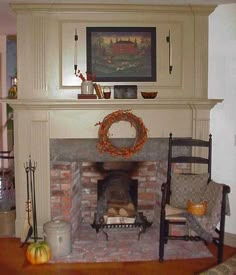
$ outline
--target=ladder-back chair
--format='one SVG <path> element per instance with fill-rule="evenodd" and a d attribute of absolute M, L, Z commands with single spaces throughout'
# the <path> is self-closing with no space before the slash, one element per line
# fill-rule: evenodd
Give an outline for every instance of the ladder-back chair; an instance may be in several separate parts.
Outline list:
<path fill-rule="evenodd" d="M 218 250 L 217 259 L 218 263 L 222 262 L 223 257 L 223 253 L 225 222 L 225 216 L 228 209 L 228 204 L 227 195 L 230 191 L 229 186 L 212 181 L 211 175 L 212 159 L 212 136 L 209 134 L 209 140 L 204 140 L 189 138 L 173 138 L 170 132 L 169 140 L 167 178 L 166 182 L 162 184 L 162 193 L 160 219 L 159 262 L 164 261 L 164 252 L 166 243 L 170 240 L 204 241 L 206 244 L 211 241 L 217 245 Z M 187 206 L 188 202 L 201 204 L 203 201 L 207 203 L 206 213 L 201 216 L 189 212 Z M 185 226 L 185 232 L 177 232 L 180 234 L 172 234 L 171 227 L 176 226 Z M 209 224 L 213 227 L 214 235 L 211 231 Z"/>

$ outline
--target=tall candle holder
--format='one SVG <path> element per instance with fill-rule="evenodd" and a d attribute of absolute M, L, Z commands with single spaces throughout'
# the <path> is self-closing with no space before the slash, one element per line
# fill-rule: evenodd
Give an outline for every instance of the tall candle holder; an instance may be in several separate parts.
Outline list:
<path fill-rule="evenodd" d="M 172 47 L 171 34 L 170 29 L 168 35 L 166 38 L 167 44 L 168 42 L 169 50 L 169 74 L 171 74 L 173 69 L 172 56 Z"/>
<path fill-rule="evenodd" d="M 81 85 L 81 94 L 84 95 L 93 95 L 94 91 L 94 82 L 96 78 L 96 75 L 88 72 L 87 71 L 85 77 L 80 70 L 78 68 L 78 36 L 77 29 L 75 29 L 74 38 L 74 72 L 75 76 L 80 78 L 82 82 Z"/>
<path fill-rule="evenodd" d="M 75 29 L 74 39 L 75 43 L 74 48 L 74 73 L 77 74 L 77 70 L 78 66 L 77 64 L 78 60 L 77 61 L 78 46 L 78 36 L 77 29 Z"/>

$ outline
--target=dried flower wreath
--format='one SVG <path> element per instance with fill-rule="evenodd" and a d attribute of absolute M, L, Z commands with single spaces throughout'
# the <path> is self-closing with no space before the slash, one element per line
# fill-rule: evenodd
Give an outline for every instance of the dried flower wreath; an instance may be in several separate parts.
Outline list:
<path fill-rule="evenodd" d="M 143 146 L 147 139 L 147 129 L 144 125 L 141 118 L 136 116 L 127 110 L 119 110 L 107 115 L 103 120 L 103 121 L 95 124 L 100 126 L 98 133 L 99 141 L 97 145 L 97 148 L 101 153 L 106 152 L 114 156 L 122 156 L 129 159 L 132 155 L 141 150 Z M 126 121 L 130 122 L 131 126 L 136 128 L 136 136 L 135 141 L 133 145 L 129 147 L 122 147 L 120 148 L 113 145 L 109 137 L 109 130 L 112 125 L 113 124 L 122 121 Z"/>

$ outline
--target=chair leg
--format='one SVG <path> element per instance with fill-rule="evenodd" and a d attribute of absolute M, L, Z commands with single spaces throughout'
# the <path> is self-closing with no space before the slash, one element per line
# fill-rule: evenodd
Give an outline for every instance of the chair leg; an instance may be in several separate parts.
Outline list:
<path fill-rule="evenodd" d="M 165 227 L 163 223 L 161 224 L 160 225 L 160 230 L 159 245 L 159 262 L 163 262 L 164 258 L 164 254 L 165 238 L 165 230 L 164 226 Z"/>
<path fill-rule="evenodd" d="M 164 216 L 163 214 L 160 222 L 159 242 L 159 262 L 163 262 L 164 258 L 164 248 L 166 241 L 166 228 L 167 224 L 164 218 L 162 217 Z"/>
<path fill-rule="evenodd" d="M 224 228 L 223 231 L 221 227 L 219 233 L 219 239 L 217 245 L 218 250 L 217 255 L 217 260 L 218 264 L 222 262 L 223 261 L 223 257 L 224 241 Z"/>
<path fill-rule="evenodd" d="M 218 263 L 221 263 L 223 261 L 223 257 L 224 241 L 225 222 L 226 204 L 226 195 L 227 189 L 228 188 L 224 187 L 223 192 L 222 202 L 221 213 L 220 227 L 219 231 L 219 235 L 218 250 L 217 259 Z"/>
<path fill-rule="evenodd" d="M 165 244 L 167 244 L 169 231 L 169 223 L 165 220 L 161 222 L 160 226 L 160 230 L 159 247 L 159 262 L 163 262 L 164 260 L 164 254 Z"/>

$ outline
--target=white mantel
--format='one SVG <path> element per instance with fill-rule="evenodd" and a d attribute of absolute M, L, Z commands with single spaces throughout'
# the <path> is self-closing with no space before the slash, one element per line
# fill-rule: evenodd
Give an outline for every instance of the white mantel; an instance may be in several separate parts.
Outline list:
<path fill-rule="evenodd" d="M 112 99 L 90 100 L 82 99 L 84 100 L 64 99 L 60 99 L 34 100 L 30 99 L 26 100 L 3 100 L 12 106 L 16 110 L 84 110 L 89 110 L 122 109 L 155 109 L 184 108 L 202 109 L 206 109 L 210 110 L 218 103 L 222 102 L 222 99 L 195 99 L 181 98 L 179 99 L 142 99 L 144 100 L 136 99 Z"/>
<path fill-rule="evenodd" d="M 136 115 L 142 118 L 148 130 L 148 137 L 167 137 L 170 131 L 179 136 L 191 136 L 199 138 L 206 138 L 209 133 L 210 110 L 218 103 L 223 101 L 219 99 L 162 99 L 151 100 L 131 99 L 127 100 L 123 99 L 95 100 L 75 100 L 71 99 L 63 100 L 59 99 L 55 100 L 47 100 L 29 99 L 27 100 L 8 100 L 8 102 L 15 112 L 15 118 L 22 119 L 25 128 L 28 122 L 30 127 L 38 121 L 47 123 L 47 129 L 49 129 L 49 138 L 97 138 L 97 130 L 94 126 L 97 122 L 102 121 L 107 114 L 117 110 L 130 110 Z M 128 133 L 117 131 L 115 135 L 126 138 Z M 29 140 L 27 146 L 35 142 Z M 27 132 L 26 128 L 23 133 Z"/>
<path fill-rule="evenodd" d="M 17 12 L 17 54 L 18 100 L 7 100 L 14 110 L 15 164 L 16 190 L 16 235 L 20 237 L 22 232 L 25 215 L 26 185 L 24 165 L 30 154 L 37 163 L 36 178 L 37 209 L 39 232 L 42 233 L 42 225 L 51 219 L 50 212 L 50 175 L 49 140 L 55 138 L 97 138 L 98 128 L 93 126 L 108 114 L 119 109 L 131 110 L 135 115 L 141 117 L 148 130 L 148 136 L 157 138 L 168 137 L 169 132 L 173 132 L 175 136 L 190 136 L 198 138 L 205 138 L 209 135 L 210 110 L 223 100 L 208 99 L 207 84 L 208 66 L 208 15 L 214 10 L 215 6 L 172 6 L 92 5 L 29 4 L 12 4 L 13 9 Z M 157 82 L 145 83 L 135 83 L 138 87 L 138 99 L 128 100 L 111 99 L 107 100 L 77 100 L 77 95 L 80 91 L 80 81 L 73 76 L 73 34 L 75 27 L 78 28 L 80 40 L 79 68 L 86 71 L 86 40 L 85 33 L 86 26 L 157 26 Z M 170 28 L 173 34 L 173 73 L 169 74 L 167 61 L 168 51 L 166 43 L 166 35 Z M 158 90 L 158 97 L 153 100 L 145 100 L 140 98 L 140 91 L 149 91 Z M 119 130 L 114 137 L 126 137 L 128 133 Z M 118 83 L 108 83 L 112 86 Z"/>

